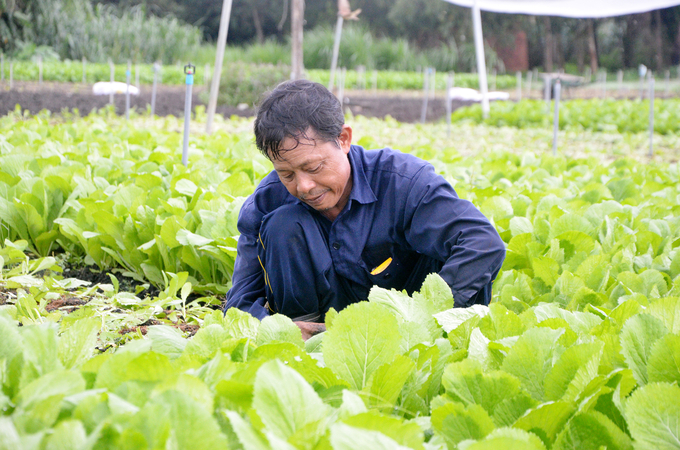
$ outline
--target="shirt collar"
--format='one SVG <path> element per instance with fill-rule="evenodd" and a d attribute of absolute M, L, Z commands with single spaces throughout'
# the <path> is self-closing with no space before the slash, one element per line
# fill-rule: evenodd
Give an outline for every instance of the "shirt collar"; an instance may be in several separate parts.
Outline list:
<path fill-rule="evenodd" d="M 362 147 L 351 145 L 348 156 L 352 170 L 352 178 L 353 184 L 349 199 L 354 200 L 362 204 L 368 204 L 377 201 L 377 199 L 366 177 L 363 154 L 364 151 Z"/>

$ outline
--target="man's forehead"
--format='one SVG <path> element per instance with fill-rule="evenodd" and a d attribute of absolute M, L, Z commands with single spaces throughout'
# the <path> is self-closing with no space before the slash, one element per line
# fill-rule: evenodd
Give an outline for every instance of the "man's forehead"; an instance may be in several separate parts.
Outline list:
<path fill-rule="evenodd" d="M 312 151 L 313 147 L 303 148 L 305 147 L 297 147 L 296 149 L 290 150 L 283 150 L 279 153 L 279 157 L 271 162 L 276 170 L 284 170 L 288 168 L 303 167 L 319 163 L 321 160 L 325 159 L 325 156 L 315 151 Z"/>

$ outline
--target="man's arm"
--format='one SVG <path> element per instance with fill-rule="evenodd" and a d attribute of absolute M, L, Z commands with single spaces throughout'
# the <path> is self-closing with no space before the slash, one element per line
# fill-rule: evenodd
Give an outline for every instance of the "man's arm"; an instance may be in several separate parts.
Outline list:
<path fill-rule="evenodd" d="M 238 240 L 237 249 L 237 256 L 235 261 L 234 270 L 232 277 L 232 287 L 227 294 L 225 307 L 225 311 L 231 307 L 235 307 L 244 311 L 248 312 L 255 317 L 261 320 L 269 314 L 264 305 L 266 301 L 265 294 L 265 287 L 263 271 L 259 264 L 257 250 L 258 243 L 256 238 L 246 234 L 241 234 Z"/>
<path fill-rule="evenodd" d="M 501 267 L 505 256 L 505 245 L 495 228 L 487 218 L 469 201 L 459 199 L 453 188 L 444 178 L 435 174 L 433 167 L 428 165 L 415 178 L 406 201 L 405 222 L 406 237 L 415 250 L 443 261 L 444 265 L 439 273 L 451 288 L 457 306 L 470 306 L 476 295 L 494 279 Z"/>

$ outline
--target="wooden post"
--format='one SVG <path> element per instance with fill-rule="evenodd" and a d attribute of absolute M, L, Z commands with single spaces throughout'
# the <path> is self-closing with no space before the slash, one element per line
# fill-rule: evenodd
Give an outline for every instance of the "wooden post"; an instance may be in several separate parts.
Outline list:
<path fill-rule="evenodd" d="M 339 49 L 341 38 L 342 29 L 344 20 L 342 16 L 338 15 L 334 40 L 334 44 L 332 58 L 331 63 L 329 84 L 328 89 L 332 92 L 334 87 L 335 77 L 335 73 L 337 69 L 337 65 L 339 54 Z"/>
<path fill-rule="evenodd" d="M 341 107 L 341 109 L 344 105 L 344 92 L 346 80 L 346 69 L 347 68 L 343 67 L 340 72 L 340 79 L 338 85 L 338 95 Z"/>
<path fill-rule="evenodd" d="M 434 68 L 431 68 L 431 73 L 430 94 L 430 98 L 433 99 L 435 98 L 436 88 L 436 68 L 432 67 Z"/>
<path fill-rule="evenodd" d="M 125 115 L 127 121 L 129 119 L 130 103 L 130 90 L 131 68 L 131 62 L 129 59 L 127 63 L 126 76 L 126 82 L 125 105 Z"/>
<path fill-rule="evenodd" d="M 533 78 L 533 71 L 529 71 L 527 74 L 527 97 L 531 97 L 532 84 Z"/>
<path fill-rule="evenodd" d="M 554 92 L 555 94 L 555 99 L 554 116 L 553 120 L 554 124 L 553 147 L 553 156 L 556 156 L 557 150 L 558 140 L 559 118 L 559 106 L 561 91 L 561 83 L 559 78 L 556 80 Z"/>
<path fill-rule="evenodd" d="M 649 116 L 649 157 L 651 158 L 653 155 L 653 144 L 654 122 L 654 77 L 652 72 L 650 70 L 649 75 L 649 103 L 650 107 Z"/>
<path fill-rule="evenodd" d="M 365 66 L 361 65 L 360 64 L 357 68 L 357 85 L 358 89 L 365 90 L 366 88 Z"/>
<path fill-rule="evenodd" d="M 113 83 L 115 79 L 115 69 L 113 61 L 109 58 L 110 72 L 110 81 L 113 85 Z M 114 104 L 114 97 L 113 90 L 111 90 L 111 92 L 109 96 L 109 104 Z"/>
<path fill-rule="evenodd" d="M 430 69 L 426 68 L 424 73 L 424 77 L 423 92 L 424 92 L 421 113 L 421 123 L 424 123 L 426 119 L 428 103 L 429 92 L 429 88 L 428 84 L 429 80 L 429 73 Z"/>
<path fill-rule="evenodd" d="M 223 5 L 221 14 L 215 63 L 211 84 L 210 95 L 207 114 L 206 127 L 206 131 L 209 135 L 212 130 L 212 125 L 217 103 L 217 99 L 219 91 L 219 87 L 223 62 L 225 48 L 227 39 L 228 29 L 232 4 L 232 0 L 223 0 Z"/>
<path fill-rule="evenodd" d="M 153 83 L 152 87 L 151 108 L 151 116 L 153 117 L 155 114 L 156 99 L 157 91 L 158 77 L 160 70 L 160 63 L 157 62 L 153 64 Z"/>
<path fill-rule="evenodd" d="M 291 64 L 292 66 L 291 79 L 299 79 L 303 77 L 304 66 L 303 61 L 303 32 L 304 10 L 304 0 L 291 0 L 291 38 L 292 47 Z"/>
<path fill-rule="evenodd" d="M 43 82 L 43 61 L 41 56 L 39 56 L 37 61 L 39 73 L 39 84 L 41 85 Z"/>
<path fill-rule="evenodd" d="M 544 99 L 546 103 L 546 114 L 549 114 L 550 110 L 550 100 L 551 96 L 552 80 L 551 76 L 546 74 L 544 78 L 545 85 L 544 86 Z"/>
<path fill-rule="evenodd" d="M 451 104 L 452 99 L 451 98 L 451 89 L 453 86 L 453 76 L 450 72 L 447 77 L 446 92 L 446 103 L 445 107 L 447 120 L 447 138 L 451 136 Z"/>

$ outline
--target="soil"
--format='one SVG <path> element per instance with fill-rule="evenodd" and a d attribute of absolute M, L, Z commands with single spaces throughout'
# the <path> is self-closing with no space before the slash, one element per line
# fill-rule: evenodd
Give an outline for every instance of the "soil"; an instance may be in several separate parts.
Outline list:
<path fill-rule="evenodd" d="M 71 83 L 57 83 L 15 82 L 11 91 L 6 84 L 0 87 L 0 116 L 14 110 L 17 105 L 33 114 L 43 110 L 59 113 L 66 109 L 70 110 L 77 109 L 82 116 L 94 110 L 106 107 L 109 102 L 109 95 L 93 95 L 90 85 Z M 345 91 L 344 106 L 346 111 L 356 115 L 383 118 L 389 115 L 397 121 L 415 123 L 421 120 L 423 101 L 421 93 L 417 92 L 398 93 L 385 91 L 356 91 Z M 185 86 L 161 85 L 157 89 L 155 113 L 160 116 L 173 115 L 180 117 L 184 114 Z M 442 119 L 446 114 L 444 96 L 428 99 L 426 121 L 431 122 Z M 142 85 L 138 96 L 130 96 L 130 106 L 138 111 L 146 111 L 151 102 L 151 87 Z M 253 117 L 257 110 L 244 104 L 240 107 L 221 105 L 217 107 L 216 112 L 226 117 L 234 115 L 242 117 Z M 125 95 L 117 94 L 114 98 L 116 112 L 121 115 L 125 113 Z M 192 106 L 205 105 L 201 98 L 202 87 L 195 87 L 192 93 Z M 469 104 L 469 102 L 454 102 L 452 109 Z"/>
<path fill-rule="evenodd" d="M 66 267 L 60 275 L 64 278 L 75 278 L 81 280 L 88 281 L 93 284 L 111 284 L 111 275 L 115 276 L 118 281 L 120 291 L 130 292 L 135 293 L 139 285 L 145 287 L 137 295 L 142 297 L 149 296 L 157 296 L 160 291 L 154 285 L 143 286 L 143 283 L 129 277 L 124 276 L 119 273 L 106 271 L 107 272 L 98 271 L 86 266 L 78 268 L 70 267 Z"/>

